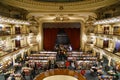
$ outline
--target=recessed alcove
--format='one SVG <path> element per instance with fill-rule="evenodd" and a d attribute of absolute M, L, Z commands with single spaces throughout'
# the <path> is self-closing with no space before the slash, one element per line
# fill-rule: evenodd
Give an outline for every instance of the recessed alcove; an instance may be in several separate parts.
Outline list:
<path fill-rule="evenodd" d="M 75 50 L 79 50 L 80 46 L 80 38 L 81 34 L 80 36 L 81 28 L 81 24 L 78 22 L 70 22 L 72 23 L 68 22 L 70 23 L 65 22 L 63 23 L 43 23 L 42 28 L 43 26 L 43 41 L 44 39 L 43 44 L 43 46 L 45 50 L 51 50 L 49 51 L 54 50 L 55 45 L 58 44 L 66 44 L 64 45 L 68 44 L 72 44 L 71 45 L 74 51 Z"/>

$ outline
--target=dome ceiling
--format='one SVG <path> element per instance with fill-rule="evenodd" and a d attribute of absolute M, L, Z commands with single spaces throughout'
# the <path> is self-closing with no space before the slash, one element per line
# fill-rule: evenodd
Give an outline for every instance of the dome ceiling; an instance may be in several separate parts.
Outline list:
<path fill-rule="evenodd" d="M 17 7 L 22 8 L 26 10 L 34 12 L 33 11 L 39 12 L 37 11 L 43 11 L 41 12 L 46 11 L 51 11 L 49 12 L 54 11 L 61 11 L 62 9 L 62 13 L 64 11 L 93 11 L 102 7 L 108 6 L 114 4 L 118 2 L 118 0 L 0 0 L 1 3 L 2 1 L 2 3 Z"/>
<path fill-rule="evenodd" d="M 16 7 L 21 8 L 28 11 L 30 13 L 27 16 L 28 18 L 32 16 L 38 17 L 37 18 L 37 20 L 41 20 L 41 19 L 46 21 L 47 20 L 61 21 L 66 20 L 64 21 L 69 21 L 74 20 L 72 21 L 81 20 L 83 21 L 88 19 L 87 18 L 90 16 L 96 17 L 96 15 L 94 11 L 103 7 L 108 6 L 114 4 L 118 2 L 118 0 L 0 0 L 1 3 L 12 6 Z"/>

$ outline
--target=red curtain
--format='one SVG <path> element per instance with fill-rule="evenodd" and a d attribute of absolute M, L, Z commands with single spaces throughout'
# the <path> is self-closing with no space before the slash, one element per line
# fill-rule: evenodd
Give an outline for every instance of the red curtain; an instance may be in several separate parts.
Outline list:
<path fill-rule="evenodd" d="M 57 35 L 58 29 L 56 28 L 45 28 L 43 29 L 44 33 L 43 31 L 44 35 L 44 41 L 43 46 L 45 50 L 51 50 L 49 51 L 54 50 L 55 43 Z"/>
<path fill-rule="evenodd" d="M 45 51 L 46 50 L 51 50 L 49 51 L 54 50 L 54 48 L 56 40 L 57 34 L 59 30 L 59 28 L 44 28 L 44 43 L 43 43 Z M 75 50 L 79 50 L 80 46 L 80 28 L 64 28 L 64 29 L 68 36 L 70 40 L 71 45 L 74 51 Z"/>
<path fill-rule="evenodd" d="M 80 28 L 66 28 L 64 29 L 67 34 L 69 37 L 71 45 L 74 51 L 75 50 L 79 50 L 80 46 Z"/>

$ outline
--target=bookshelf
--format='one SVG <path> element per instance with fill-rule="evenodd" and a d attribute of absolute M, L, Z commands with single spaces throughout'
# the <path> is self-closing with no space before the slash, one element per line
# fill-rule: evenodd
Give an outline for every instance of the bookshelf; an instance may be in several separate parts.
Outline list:
<path fill-rule="evenodd" d="M 89 67 L 86 67 L 87 69 L 91 67 L 90 66 L 92 66 L 92 64 L 94 64 L 97 60 L 98 58 L 95 56 L 94 56 L 91 54 L 86 53 L 82 52 L 67 52 L 68 58 L 69 61 L 76 60 L 77 63 L 80 67 L 82 64 L 82 68 L 84 66 L 88 66 L 89 65 Z M 44 65 L 48 64 L 48 61 L 52 59 L 56 60 L 56 56 L 57 52 L 38 52 L 40 53 L 32 54 L 31 55 L 27 57 L 29 63 L 32 64 L 36 63 L 39 64 Z"/>

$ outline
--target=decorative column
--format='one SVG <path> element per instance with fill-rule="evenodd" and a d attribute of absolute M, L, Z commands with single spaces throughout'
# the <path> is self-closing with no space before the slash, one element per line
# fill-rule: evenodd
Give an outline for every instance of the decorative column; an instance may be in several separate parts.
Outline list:
<path fill-rule="evenodd" d="M 13 66 L 15 63 L 16 55 L 13 55 Z"/>
<path fill-rule="evenodd" d="M 111 59 L 113 58 L 109 57 L 108 58 L 108 65 L 109 67 L 111 63 Z"/>
<path fill-rule="evenodd" d="M 30 48 L 28 48 L 27 53 L 27 55 L 30 55 L 31 53 Z"/>
<path fill-rule="evenodd" d="M 102 52 L 100 50 L 100 59 L 103 59 L 103 52 L 102 54 L 103 50 Z M 98 51 L 99 51 L 99 50 L 98 49 Z"/>
<path fill-rule="evenodd" d="M 21 57 L 23 60 L 24 56 L 25 50 L 23 50 L 23 52 L 21 53 Z"/>
<path fill-rule="evenodd" d="M 39 49 L 40 50 L 38 51 L 43 50 L 43 31 L 42 22 L 39 22 L 38 32 L 39 31 L 37 38 Z"/>
<path fill-rule="evenodd" d="M 84 21 L 79 22 L 81 23 L 81 27 L 80 30 L 81 28 L 80 32 L 81 30 L 80 35 L 80 39 L 81 37 L 80 41 L 81 49 L 84 50 L 85 48 L 85 43 L 87 39 L 87 37 L 85 33 L 85 26 L 83 22 Z"/>

